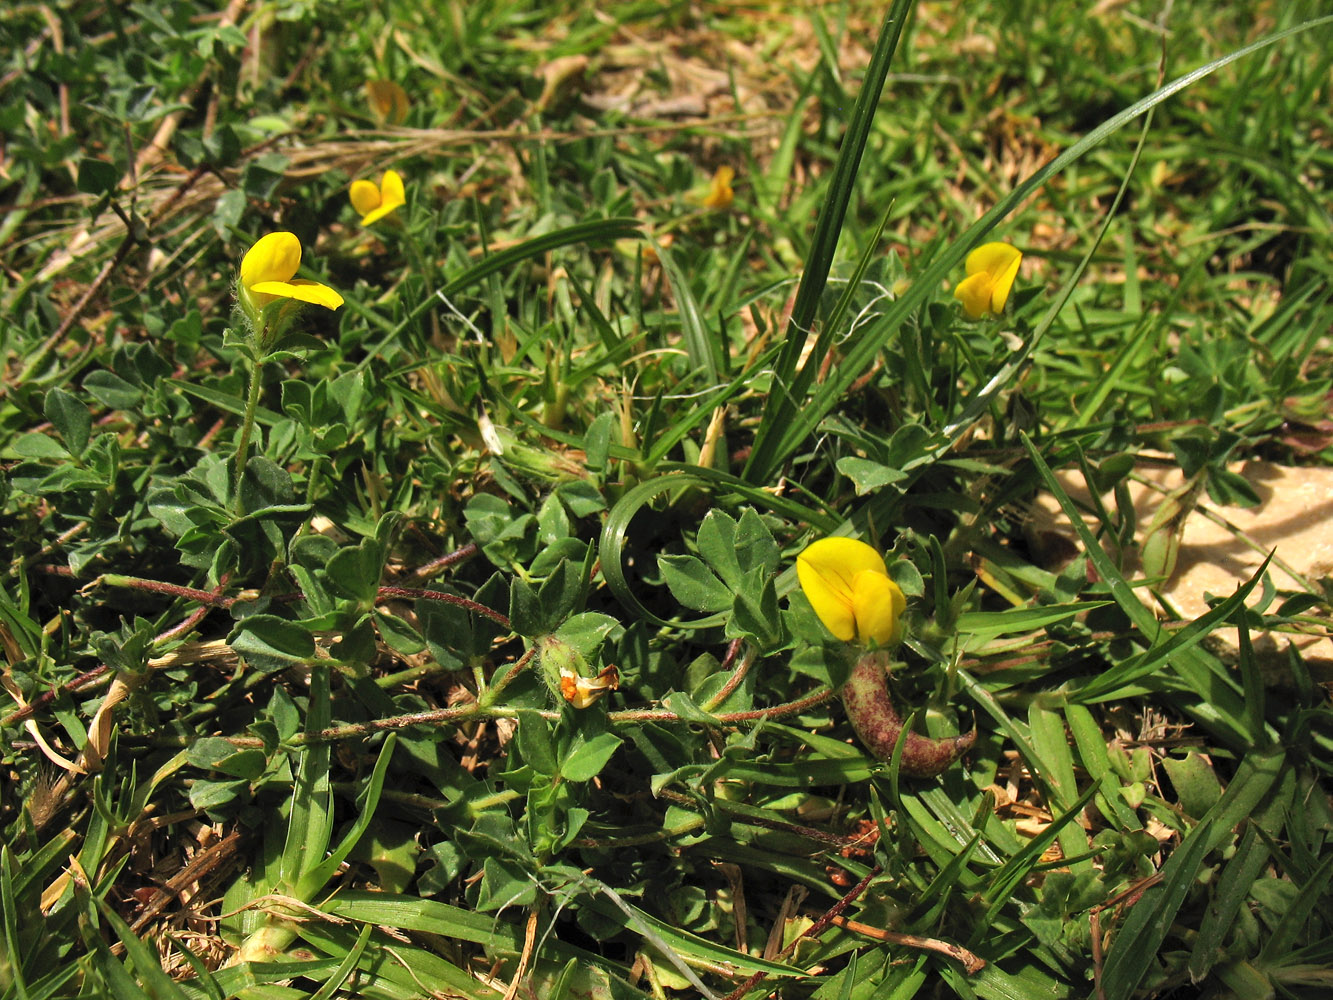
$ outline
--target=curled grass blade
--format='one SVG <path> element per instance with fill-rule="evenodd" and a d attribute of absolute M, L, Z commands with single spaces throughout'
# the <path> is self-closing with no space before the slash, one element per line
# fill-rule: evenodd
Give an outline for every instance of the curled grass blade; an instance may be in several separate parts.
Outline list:
<path fill-rule="evenodd" d="M 626 493 L 611 510 L 604 523 L 598 547 L 602 574 L 613 594 L 632 614 L 661 627 L 695 629 L 715 626 L 724 620 L 722 613 L 695 619 L 666 621 L 645 607 L 634 593 L 624 573 L 624 552 L 633 518 L 653 500 L 665 494 L 691 489 L 726 490 L 758 506 L 819 524 L 829 524 L 830 520 L 817 512 L 759 489 L 740 479 L 712 469 L 691 467 L 687 470 L 668 471 L 663 475 L 640 484 Z"/>

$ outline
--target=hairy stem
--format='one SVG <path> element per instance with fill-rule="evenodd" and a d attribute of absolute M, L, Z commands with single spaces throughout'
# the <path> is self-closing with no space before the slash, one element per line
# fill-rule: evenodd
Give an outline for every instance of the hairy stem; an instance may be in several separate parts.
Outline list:
<path fill-rule="evenodd" d="M 240 495 L 249 445 L 262 386 L 262 370 L 260 361 L 255 360 L 252 366 L 244 416 L 235 456 L 236 478 L 236 496 L 235 501 L 238 514 L 245 514 L 244 505 Z"/>

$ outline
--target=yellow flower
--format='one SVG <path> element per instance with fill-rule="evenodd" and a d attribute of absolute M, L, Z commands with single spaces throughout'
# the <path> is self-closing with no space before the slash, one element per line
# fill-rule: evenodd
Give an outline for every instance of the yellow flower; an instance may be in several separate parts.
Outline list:
<path fill-rule="evenodd" d="M 797 573 L 802 590 L 822 622 L 841 641 L 859 640 L 887 644 L 897 641 L 901 633 L 900 619 L 905 607 L 905 598 L 900 588 L 887 574 L 887 567 L 881 554 L 865 542 L 845 537 L 829 537 L 814 542 L 797 557 Z"/>
<path fill-rule="evenodd" d="M 337 291 L 321 283 L 294 277 L 300 265 L 302 251 L 299 239 L 291 232 L 275 232 L 262 237 L 246 253 L 241 263 L 240 274 L 241 294 L 257 310 L 279 299 L 291 299 L 319 305 L 332 310 L 339 308 L 345 300 Z"/>
<path fill-rule="evenodd" d="M 350 199 L 356 211 L 363 215 L 360 224 L 364 227 L 377 221 L 405 204 L 405 191 L 401 176 L 395 170 L 385 170 L 378 188 L 373 182 L 359 179 L 354 181 L 350 188 Z"/>
<path fill-rule="evenodd" d="M 402 86 L 391 80 L 372 79 L 365 82 L 365 88 L 372 112 L 379 121 L 400 124 L 406 117 L 410 107 L 410 99 Z"/>
<path fill-rule="evenodd" d="M 734 196 L 734 192 L 731 186 L 731 182 L 735 176 L 735 170 L 729 165 L 722 165 L 717 170 L 710 181 L 708 189 L 702 198 L 702 203 L 705 208 L 712 210 L 720 210 L 728 208 L 732 203 Z"/>
<path fill-rule="evenodd" d="M 977 320 L 988 312 L 998 315 L 1002 312 L 1017 274 L 1022 257 L 1021 252 L 1006 243 L 990 242 L 977 247 L 968 254 L 965 263 L 967 277 L 956 286 L 953 296 L 961 302 L 968 317 Z"/>

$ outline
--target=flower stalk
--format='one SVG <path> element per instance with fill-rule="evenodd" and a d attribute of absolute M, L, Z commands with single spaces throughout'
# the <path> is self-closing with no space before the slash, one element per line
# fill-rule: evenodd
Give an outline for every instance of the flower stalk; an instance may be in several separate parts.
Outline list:
<path fill-rule="evenodd" d="M 245 409 L 235 455 L 235 482 L 237 511 L 244 514 L 240 491 L 262 385 L 262 367 L 270 352 L 304 304 L 315 304 L 331 310 L 337 310 L 345 300 L 336 290 L 319 282 L 294 277 L 300 266 L 302 251 L 299 239 L 291 232 L 275 232 L 262 237 L 245 254 L 241 262 L 237 290 L 239 307 L 248 335 L 244 340 L 244 349 L 252 365 Z"/>

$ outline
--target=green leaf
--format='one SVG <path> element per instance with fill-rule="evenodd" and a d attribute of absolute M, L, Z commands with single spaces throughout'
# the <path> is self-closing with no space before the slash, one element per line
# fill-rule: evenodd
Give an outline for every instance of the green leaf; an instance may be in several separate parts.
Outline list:
<path fill-rule="evenodd" d="M 219 771 L 230 776 L 253 781 L 261 775 L 267 766 L 266 757 L 261 750 L 251 748 L 239 749 L 228 740 L 218 737 L 207 737 L 197 741 L 187 749 L 187 758 L 192 765 L 203 769 Z"/>
<path fill-rule="evenodd" d="M 529 638 L 543 634 L 547 631 L 545 619 L 537 592 L 523 579 L 516 577 L 511 581 L 508 614 L 512 630 L 518 635 Z"/>
<path fill-rule="evenodd" d="M 898 468 L 889 466 L 877 461 L 850 456 L 845 456 L 837 461 L 836 466 L 839 472 L 848 477 L 853 483 L 857 496 L 863 496 L 889 485 L 906 480 L 910 476 Z"/>
<path fill-rule="evenodd" d="M 761 648 L 768 649 L 781 645 L 783 637 L 782 625 L 774 579 L 764 567 L 760 566 L 747 575 L 734 597 L 732 617 L 727 625 L 727 636 L 743 635 L 751 637 Z"/>
<path fill-rule="evenodd" d="M 235 803 L 242 802 L 248 797 L 250 789 L 250 779 L 241 778 L 223 781 L 207 780 L 198 780 L 190 787 L 189 798 L 191 806 L 198 811 L 224 815 L 234 810 Z"/>
<path fill-rule="evenodd" d="M 1161 762 L 1175 790 L 1180 805 L 1186 816 L 1200 818 L 1219 801 L 1223 793 L 1222 785 L 1208 760 L 1199 753 L 1189 751 L 1184 758 L 1164 757 Z"/>
<path fill-rule="evenodd" d="M 314 659 L 315 646 L 313 637 L 307 629 L 296 623 L 268 614 L 255 614 L 241 620 L 228 638 L 228 643 L 235 652 L 246 659 L 253 667 L 266 673 L 310 663 Z"/>
<path fill-rule="evenodd" d="M 35 431 L 23 434 L 12 443 L 12 450 L 21 457 L 38 460 L 51 460 L 68 459 L 70 454 L 66 447 L 49 434 Z"/>
<path fill-rule="evenodd" d="M 554 776 L 560 769 L 549 724 L 541 715 L 533 711 L 518 712 L 518 726 L 516 736 L 518 748 L 524 762 L 533 768 L 537 773 L 547 776 Z"/>
<path fill-rule="evenodd" d="M 246 511 L 257 512 L 276 507 L 289 507 L 295 503 L 296 499 L 290 476 L 285 469 L 266 457 L 257 455 L 248 458 L 241 484 L 241 500 Z"/>
<path fill-rule="evenodd" d="M 365 609 L 373 605 L 379 590 L 385 554 L 373 539 L 365 538 L 358 545 L 342 547 L 328 562 L 324 578 L 331 591 L 352 599 Z"/>
<path fill-rule="evenodd" d="M 115 373 L 105 370 L 96 370 L 87 375 L 82 384 L 83 389 L 104 405 L 113 410 L 130 410 L 137 406 L 142 398 L 141 390 Z"/>
<path fill-rule="evenodd" d="M 482 913 L 506 909 L 510 907 L 531 905 L 537 900 L 537 886 L 535 880 L 522 868 L 510 860 L 489 856 L 483 863 L 483 874 L 478 895 L 477 910 Z"/>
<path fill-rule="evenodd" d="M 707 612 L 718 612 L 731 606 L 733 599 L 732 591 L 699 558 L 689 555 L 658 555 L 658 565 L 664 579 L 673 596 L 683 605 L 693 610 Z"/>
<path fill-rule="evenodd" d="M 758 571 L 771 575 L 776 572 L 781 562 L 781 552 L 768 526 L 754 509 L 747 507 L 742 512 L 734 537 L 735 557 L 743 574 Z M 726 580 L 729 586 L 735 586 L 739 581 Z"/>
<path fill-rule="evenodd" d="M 608 635 L 620 627 L 618 620 L 602 612 L 583 612 L 569 618 L 562 623 L 555 633 L 556 637 L 572 647 L 586 659 L 591 659 L 601 647 Z"/>
<path fill-rule="evenodd" d="M 561 763 L 559 772 L 566 780 L 579 782 L 590 780 L 599 774 L 622 743 L 620 738 L 610 733 L 601 733 L 588 740 L 577 739 L 571 748 L 565 760 Z"/>
<path fill-rule="evenodd" d="M 701 557 L 727 588 L 735 589 L 741 585 L 743 569 L 740 563 L 736 540 L 737 522 L 728 514 L 716 508 L 709 511 L 700 525 L 697 535 L 697 543 Z"/>
<path fill-rule="evenodd" d="M 48 391 L 44 403 L 44 414 L 60 434 L 69 452 L 76 456 L 82 455 L 86 448 L 91 433 L 92 419 L 88 408 L 77 400 L 72 394 L 56 386 Z"/>
<path fill-rule="evenodd" d="M 77 172 L 77 187 L 80 192 L 99 196 L 114 191 L 118 186 L 121 172 L 115 165 L 103 160 L 84 156 L 79 162 Z"/>

